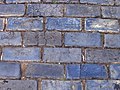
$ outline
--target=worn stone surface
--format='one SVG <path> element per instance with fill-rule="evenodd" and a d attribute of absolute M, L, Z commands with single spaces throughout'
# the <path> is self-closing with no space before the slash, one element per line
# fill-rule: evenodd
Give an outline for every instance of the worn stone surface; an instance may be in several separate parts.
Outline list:
<path fill-rule="evenodd" d="M 41 2 L 41 0 L 6 0 L 6 3 L 26 3 L 37 2 Z"/>
<path fill-rule="evenodd" d="M 1 18 L 0 19 L 0 30 L 1 32 L 4 28 L 4 23 L 5 19 Z"/>
<path fill-rule="evenodd" d="M 43 0 L 43 2 L 47 2 L 58 3 L 62 2 L 63 3 L 78 3 L 80 1 L 78 0 Z"/>
<path fill-rule="evenodd" d="M 115 4 L 117 5 L 120 5 L 120 0 L 115 0 Z"/>

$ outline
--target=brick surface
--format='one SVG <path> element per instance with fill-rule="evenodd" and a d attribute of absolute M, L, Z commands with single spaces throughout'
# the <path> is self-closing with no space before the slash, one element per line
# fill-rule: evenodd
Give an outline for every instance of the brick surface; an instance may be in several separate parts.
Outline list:
<path fill-rule="evenodd" d="M 98 6 L 84 5 L 74 4 L 76 5 L 72 4 L 67 4 L 66 7 L 65 15 L 67 16 L 71 16 L 84 17 L 96 17 L 100 16 L 100 7 Z"/>
<path fill-rule="evenodd" d="M 21 47 L 16 48 L 8 47 L 9 48 L 4 48 L 3 51 L 3 60 L 8 61 L 40 61 L 40 48 L 33 48 L 35 47 L 31 48 L 33 47 L 25 48 L 19 48 Z"/>
<path fill-rule="evenodd" d="M 47 2 L 58 3 L 62 2 L 63 3 L 78 3 L 80 1 L 78 0 L 43 0 L 43 2 Z"/>
<path fill-rule="evenodd" d="M 55 30 L 68 31 L 74 30 L 74 31 L 78 30 L 76 31 L 81 30 L 81 25 L 80 27 L 81 21 L 80 23 L 80 18 L 47 18 L 47 22 L 46 27 L 47 30 Z"/>
<path fill-rule="evenodd" d="M 43 61 L 48 62 L 81 62 L 81 49 L 77 48 L 44 48 L 44 50 Z"/>
<path fill-rule="evenodd" d="M 115 4 L 117 5 L 120 5 L 120 0 L 115 0 Z"/>
<path fill-rule="evenodd" d="M 42 90 L 74 90 L 72 89 L 77 90 L 82 90 L 82 86 L 80 81 L 65 81 L 51 80 L 43 80 L 42 83 Z"/>
<path fill-rule="evenodd" d="M 0 7 L 0 16 L 23 16 L 25 12 L 25 6 L 22 4 L 1 4 Z"/>
<path fill-rule="evenodd" d="M 0 89 L 3 90 L 37 90 L 37 82 L 34 80 L 7 80 L 3 81 L 5 80 L 0 80 L 0 86 L 1 88 Z"/>
<path fill-rule="evenodd" d="M 27 2 L 25 3 L 37 2 L 41 2 L 41 0 L 6 0 L 6 3 L 24 3 Z"/>
<path fill-rule="evenodd" d="M 29 16 L 63 16 L 63 5 L 61 4 L 30 4 L 28 5 L 27 14 Z"/>
<path fill-rule="evenodd" d="M 54 65 L 50 64 L 30 64 L 27 66 L 26 73 L 26 77 L 37 78 L 55 78 L 55 79 L 59 78 L 63 78 L 64 74 L 64 69 L 63 65 L 59 65 L 55 64 Z"/>
<path fill-rule="evenodd" d="M 0 18 L 0 30 L 1 32 L 4 28 L 4 23 L 5 19 Z"/>
<path fill-rule="evenodd" d="M 120 58 L 120 50 L 116 49 L 86 49 L 86 61 L 89 62 L 97 62 L 102 63 L 115 62 L 119 62 Z"/>
<path fill-rule="evenodd" d="M 24 18 L 8 18 L 7 23 L 8 23 L 7 26 L 7 30 L 35 30 L 33 31 L 39 30 L 43 30 L 43 19 L 41 18 L 28 18 L 22 17 Z"/>
<path fill-rule="evenodd" d="M 120 27 L 119 26 L 119 21 L 118 20 L 108 19 L 102 19 L 98 18 L 100 19 L 96 18 L 87 18 L 85 22 L 85 24 L 86 28 L 84 28 L 88 31 L 95 31 L 108 32 L 119 32 L 120 28 L 119 30 Z"/>
<path fill-rule="evenodd" d="M 7 79 L 16 79 L 20 78 L 21 74 L 20 73 L 20 64 L 18 63 L 10 63 L 4 62 L 0 62 L 0 78 Z M 0 90 L 5 90 L 3 89 L 2 89 Z M 0 86 L 1 86 L 1 85 L 0 84 Z"/>
<path fill-rule="evenodd" d="M 100 47 L 101 45 L 101 35 L 98 33 L 66 33 L 65 36 L 65 45 L 68 46 L 77 46 L 90 47 L 96 47 L 94 46 Z"/>

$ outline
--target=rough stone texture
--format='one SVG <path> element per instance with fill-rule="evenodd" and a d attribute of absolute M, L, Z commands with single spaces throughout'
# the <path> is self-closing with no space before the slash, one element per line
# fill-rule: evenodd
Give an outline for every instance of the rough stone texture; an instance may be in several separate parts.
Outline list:
<path fill-rule="evenodd" d="M 115 0 L 115 4 L 117 5 L 120 5 L 120 0 Z"/>
<path fill-rule="evenodd" d="M 113 47 L 120 48 L 120 34 L 113 34 L 115 35 L 111 34 L 106 34 L 105 37 L 105 45 L 104 46 L 106 47 L 110 47 L 115 48 Z"/>
<path fill-rule="evenodd" d="M 81 49 L 77 48 L 44 48 L 44 50 L 43 61 L 48 62 L 81 62 Z"/>
<path fill-rule="evenodd" d="M 84 17 L 96 17 L 100 16 L 100 7 L 98 6 L 86 5 L 72 4 L 67 4 L 66 7 L 65 15 L 67 16 L 71 16 Z"/>
<path fill-rule="evenodd" d="M 24 3 L 27 2 L 25 3 L 37 2 L 41 2 L 41 0 L 6 0 L 6 3 Z"/>
<path fill-rule="evenodd" d="M 80 18 L 47 18 L 47 23 L 46 21 L 47 25 L 46 23 L 46 29 L 49 30 L 55 30 L 68 31 L 72 31 L 72 30 L 76 31 L 81 30 L 81 25 L 80 27 L 81 21 L 80 23 Z"/>
<path fill-rule="evenodd" d="M 23 16 L 25 12 L 25 6 L 22 4 L 0 4 L 0 16 Z"/>
<path fill-rule="evenodd" d="M 5 19 L 1 18 L 0 19 L 0 30 L 1 32 L 4 28 L 4 23 Z"/>
<path fill-rule="evenodd" d="M 5 0 L 0 0 L 0 3 L 3 3 L 4 1 Z"/>
<path fill-rule="evenodd" d="M 35 30 L 33 31 L 39 30 L 43 30 L 43 19 L 41 18 L 24 18 L 26 17 L 19 18 L 15 17 L 17 18 L 8 18 L 7 23 L 7 30 L 30 30 L 28 31 Z"/>
<path fill-rule="evenodd" d="M 8 61 L 40 61 L 40 48 L 34 48 L 36 47 L 31 48 L 33 47 L 23 48 L 19 47 L 17 48 L 13 47 L 15 48 L 9 47 L 8 48 L 4 48 L 3 51 L 3 60 Z"/>
<path fill-rule="evenodd" d="M 96 47 L 94 46 L 99 47 L 101 46 L 101 37 L 99 33 L 66 33 L 65 36 L 65 45 L 68 46 L 77 46 L 90 47 Z"/>
<path fill-rule="evenodd" d="M 37 90 L 37 82 L 34 80 L 0 80 L 0 90 Z"/>
<path fill-rule="evenodd" d="M 43 0 L 43 2 L 48 2 L 57 3 L 61 3 L 59 2 L 64 3 L 78 3 L 80 1 L 78 0 Z"/>
<path fill-rule="evenodd" d="M 120 62 L 120 50 L 116 49 L 86 49 L 86 61 L 89 62 L 95 62 L 102 63 L 115 62 Z"/>
<path fill-rule="evenodd" d="M 86 84 L 86 90 L 119 90 L 120 88 L 120 81 L 118 80 L 87 80 L 87 84 L 86 82 L 87 86 Z"/>
<path fill-rule="evenodd" d="M 63 5 L 61 4 L 30 4 L 28 5 L 27 14 L 29 16 L 63 16 Z"/>
<path fill-rule="evenodd" d="M 55 79 L 59 78 L 63 78 L 64 74 L 64 69 L 63 65 L 59 65 L 55 64 L 54 65 L 50 64 L 28 64 L 26 71 L 26 77 L 37 78 L 55 78 Z"/>
<path fill-rule="evenodd" d="M 119 27 L 120 28 L 118 20 L 108 19 L 102 19 L 98 18 L 100 19 L 96 18 L 87 18 L 85 22 L 86 28 L 84 28 L 88 31 L 95 31 L 108 32 L 119 32 L 120 31 Z"/>
<path fill-rule="evenodd" d="M 77 90 L 82 90 L 82 86 L 80 81 L 65 81 L 51 80 L 43 80 L 42 83 L 42 90 L 74 90 L 72 89 Z"/>
<path fill-rule="evenodd" d="M 19 32 L 0 32 L 0 45 L 21 45 L 21 33 Z"/>
<path fill-rule="evenodd" d="M 0 62 L 0 78 L 7 79 L 16 79 L 20 78 L 21 75 L 20 70 L 20 64 L 18 63 L 10 63 L 4 62 Z M 1 90 L 5 90 L 3 89 L 1 89 L 0 87 Z M 1 88 L 1 84 L 0 86 Z"/>

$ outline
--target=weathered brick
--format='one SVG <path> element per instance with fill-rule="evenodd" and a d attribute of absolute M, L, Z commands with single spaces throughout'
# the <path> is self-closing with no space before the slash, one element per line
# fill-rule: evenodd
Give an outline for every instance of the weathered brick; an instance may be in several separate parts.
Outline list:
<path fill-rule="evenodd" d="M 108 32 L 119 32 L 120 29 L 118 28 L 120 28 L 118 20 L 108 19 L 102 19 L 98 18 L 100 19 L 96 18 L 88 18 L 85 20 L 85 24 L 86 28 L 84 28 L 88 31 L 95 31 Z"/>
<path fill-rule="evenodd" d="M 81 33 L 75 32 L 77 33 L 66 33 L 65 36 L 65 45 L 68 46 L 79 46 L 90 47 L 94 47 L 95 46 L 100 47 L 101 45 L 101 35 L 98 33 Z"/>
<path fill-rule="evenodd" d="M 117 5 L 120 5 L 120 0 L 115 0 L 115 4 Z"/>
<path fill-rule="evenodd" d="M 81 62 L 81 49 L 77 48 L 44 48 L 43 61 L 48 62 Z"/>
<path fill-rule="evenodd" d="M 17 47 L 19 48 L 12 47 L 14 48 L 10 47 L 7 47 L 9 48 L 3 48 L 3 60 L 8 61 L 12 61 L 10 60 L 15 61 L 40 61 L 40 49 L 38 48 L 33 48 L 31 47 L 27 48 L 23 48 Z"/>
<path fill-rule="evenodd" d="M 59 78 L 63 78 L 64 74 L 64 66 L 63 65 L 53 64 L 55 65 L 49 64 L 28 64 L 26 71 L 26 77 L 37 78 L 56 78 L 54 79 Z"/>
<path fill-rule="evenodd" d="M 120 79 L 120 64 L 111 64 L 110 67 L 110 74 L 111 78 L 116 79 Z"/>
<path fill-rule="evenodd" d="M 20 64 L 18 63 L 10 63 L 4 62 L 0 62 L 0 78 L 7 79 L 13 79 L 20 78 L 21 74 L 20 73 Z M 3 90 L 2 88 L 1 90 Z M 1 85 L 0 84 L 0 86 L 1 86 Z"/>
<path fill-rule="evenodd" d="M 105 18 L 118 18 L 119 20 L 120 16 L 120 13 L 119 15 L 120 11 L 120 7 L 112 6 L 106 6 L 102 7 L 102 16 Z"/>
<path fill-rule="evenodd" d="M 116 49 L 86 49 L 85 53 L 86 51 L 86 61 L 89 62 L 97 62 L 102 63 L 105 62 L 103 63 L 114 62 L 120 62 L 120 50 Z"/>
<path fill-rule="evenodd" d="M 82 85 L 80 81 L 65 81 L 51 80 L 43 80 L 42 83 L 42 90 L 74 90 L 72 89 L 77 90 L 82 90 Z"/>
<path fill-rule="evenodd" d="M 37 90 L 37 82 L 34 80 L 0 80 L 0 86 L 1 88 L 0 89 L 3 90 Z"/>
<path fill-rule="evenodd" d="M 86 5 L 72 4 L 67 4 L 66 7 L 65 15 L 67 16 L 71 16 L 84 17 L 99 17 L 100 15 L 100 7 L 98 6 Z"/>
<path fill-rule="evenodd" d="M 41 2 L 41 0 L 6 0 L 6 3 L 26 3 L 37 2 Z"/>
<path fill-rule="evenodd" d="M 46 29 L 49 30 L 55 30 L 68 31 L 75 30 L 73 31 L 77 30 L 81 30 L 81 25 L 80 27 L 81 21 L 80 23 L 80 18 L 47 18 L 47 23 L 46 21 L 47 25 L 46 23 Z"/>
<path fill-rule="evenodd" d="M 4 28 L 4 20 L 6 19 L 0 18 L 0 30 L 1 32 Z"/>
<path fill-rule="evenodd" d="M 33 30 L 35 31 L 38 30 L 43 30 L 43 19 L 41 18 L 28 18 L 24 17 L 20 18 L 15 17 L 17 18 L 10 17 L 10 19 L 9 17 L 7 21 L 7 25 L 6 29 L 9 30 L 31 30 L 29 31 Z"/>
<path fill-rule="evenodd" d="M 105 34 L 105 47 L 115 47 L 118 48 L 116 47 L 120 48 L 120 34 Z"/>
<path fill-rule="evenodd" d="M 21 45 L 21 33 L 19 32 L 0 32 L 0 45 Z"/>
<path fill-rule="evenodd" d="M 58 3 L 62 2 L 63 3 L 78 3 L 80 1 L 78 0 L 43 0 L 43 2 L 47 2 Z"/>
<path fill-rule="evenodd" d="M 63 16 L 63 5 L 59 4 L 30 4 L 28 5 L 27 14 L 29 16 Z"/>
<path fill-rule="evenodd" d="M 86 85 L 86 90 L 119 90 L 120 88 L 120 81 L 118 80 L 87 80 Z"/>
<path fill-rule="evenodd" d="M 80 0 L 81 3 L 89 3 L 87 4 L 91 3 L 89 4 L 94 4 L 107 5 L 114 5 L 114 0 Z"/>
<path fill-rule="evenodd" d="M 25 6 L 22 4 L 1 4 L 0 7 L 0 16 L 23 16 L 25 12 Z"/>

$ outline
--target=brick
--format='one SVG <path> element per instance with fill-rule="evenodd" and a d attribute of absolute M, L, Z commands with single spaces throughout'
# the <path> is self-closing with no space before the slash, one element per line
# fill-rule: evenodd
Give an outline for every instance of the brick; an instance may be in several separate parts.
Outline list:
<path fill-rule="evenodd" d="M 0 30 L 1 32 L 4 28 L 4 23 L 5 19 L 1 18 L 0 19 Z"/>
<path fill-rule="evenodd" d="M 114 5 L 114 0 L 80 0 L 81 4 L 82 3 L 94 4 L 107 5 Z"/>
<path fill-rule="evenodd" d="M 120 88 L 120 81 L 118 80 L 87 80 L 86 85 L 86 90 L 119 90 Z"/>
<path fill-rule="evenodd" d="M 105 34 L 105 45 L 103 46 L 107 47 L 111 47 L 114 48 L 112 47 L 120 48 L 120 35 L 118 34 L 113 34 L 115 35 L 111 34 Z"/>
<path fill-rule="evenodd" d="M 82 85 L 80 81 L 65 81 L 51 80 L 43 80 L 42 83 L 42 90 L 74 90 L 72 89 L 77 90 L 82 90 Z"/>
<path fill-rule="evenodd" d="M 1 4 L 0 7 L 0 16 L 23 16 L 25 12 L 25 6 L 22 4 Z"/>
<path fill-rule="evenodd" d="M 110 67 L 110 77 L 113 79 L 120 79 L 120 64 L 111 64 Z"/>
<path fill-rule="evenodd" d="M 40 59 L 40 49 L 38 48 L 33 48 L 31 47 L 25 48 L 17 47 L 19 48 L 15 47 L 17 48 L 13 47 L 15 48 L 10 47 L 6 48 L 8 47 L 4 48 L 3 49 L 3 60 L 8 61 L 39 61 Z"/>
<path fill-rule="evenodd" d="M 57 3 L 61 3 L 59 2 L 64 3 L 78 3 L 80 1 L 78 0 L 43 0 L 43 2 L 48 2 Z"/>
<path fill-rule="evenodd" d="M 81 49 L 77 48 L 44 48 L 43 61 L 48 62 L 81 62 Z"/>
<path fill-rule="evenodd" d="M 84 28 L 88 31 L 95 31 L 108 32 L 119 32 L 120 29 L 118 28 L 120 28 L 118 20 L 108 19 L 102 19 L 98 18 L 100 19 L 96 18 L 87 18 L 85 21 L 85 27 L 87 28 Z"/>
<path fill-rule="evenodd" d="M 20 78 L 21 74 L 20 73 L 20 64 L 18 63 L 10 63 L 4 62 L 0 62 L 0 78 L 7 79 L 16 79 Z M 1 90 L 3 90 L 2 88 Z M 0 84 L 0 86 L 1 86 L 1 85 Z"/>
<path fill-rule="evenodd" d="M 115 0 L 115 5 L 120 5 L 120 0 Z"/>
<path fill-rule="evenodd" d="M 64 66 L 63 65 L 53 64 L 54 65 L 50 64 L 28 64 L 26 71 L 26 77 L 37 78 L 55 78 L 55 79 L 59 78 L 63 78 L 64 74 Z"/>
<path fill-rule="evenodd" d="M 106 6 L 108 7 L 105 6 L 103 7 L 102 8 L 102 16 L 105 18 L 118 18 L 119 20 L 120 17 L 120 13 L 119 15 L 120 11 L 120 7 L 110 6 Z"/>
<path fill-rule="evenodd" d="M 41 0 L 6 0 L 6 3 L 26 3 L 37 2 L 41 2 Z"/>
<path fill-rule="evenodd" d="M 0 3 L 3 3 L 4 1 L 5 0 L 0 0 Z"/>
<path fill-rule="evenodd" d="M 85 53 L 86 51 L 86 61 L 89 62 L 96 62 L 103 63 L 116 62 L 120 62 L 120 50 L 116 49 L 86 49 Z"/>
<path fill-rule="evenodd" d="M 19 32 L 0 32 L 0 45 L 21 45 L 21 33 Z"/>
<path fill-rule="evenodd" d="M 63 5 L 61 4 L 28 4 L 27 15 L 30 16 L 63 16 Z"/>
<path fill-rule="evenodd" d="M 20 18 L 14 17 L 15 18 L 11 17 L 7 19 L 7 28 L 6 26 L 7 30 L 30 30 L 28 31 L 35 30 L 33 31 L 41 30 L 39 31 L 43 30 L 43 18 L 28 18 L 24 17 Z"/>
<path fill-rule="evenodd" d="M 77 46 L 90 47 L 100 47 L 101 45 L 101 35 L 98 33 L 82 33 L 76 32 L 74 33 L 66 33 L 65 36 L 65 46 Z"/>
<path fill-rule="evenodd" d="M 100 7 L 98 6 L 86 5 L 72 4 L 67 4 L 66 7 L 65 15 L 67 16 L 71 16 L 82 17 L 99 17 L 100 15 Z"/>
<path fill-rule="evenodd" d="M 3 90 L 37 90 L 37 82 L 34 80 L 0 80 L 0 86 L 1 88 L 0 89 Z"/>
<path fill-rule="evenodd" d="M 68 31 L 74 30 L 75 31 L 81 30 L 81 24 L 80 26 L 81 22 L 80 18 L 47 18 L 47 23 L 46 21 L 47 25 L 46 23 L 46 29 L 49 30 L 55 30 Z"/>

